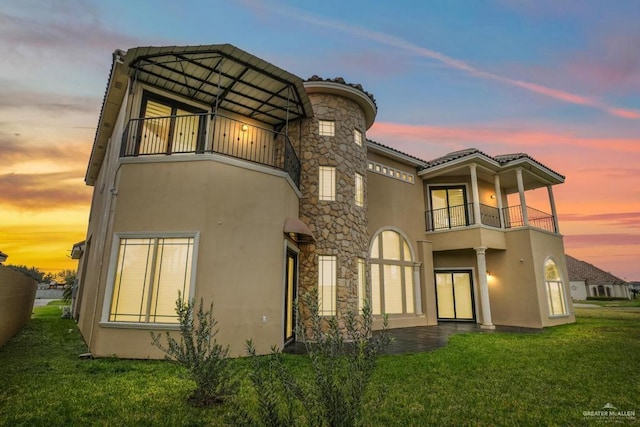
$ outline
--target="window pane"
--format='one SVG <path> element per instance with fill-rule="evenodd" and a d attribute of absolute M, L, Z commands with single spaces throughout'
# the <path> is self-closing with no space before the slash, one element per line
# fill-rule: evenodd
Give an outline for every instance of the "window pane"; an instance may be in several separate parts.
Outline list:
<path fill-rule="evenodd" d="M 364 303 L 367 297 L 366 292 L 366 263 L 364 259 L 358 258 L 357 262 L 358 276 L 358 300 L 359 302 L 358 307 L 358 311 L 361 312 L 364 306 Z"/>
<path fill-rule="evenodd" d="M 455 318 L 453 288 L 452 275 L 449 273 L 436 273 L 436 281 L 437 301 L 438 317 L 451 319 Z"/>
<path fill-rule="evenodd" d="M 404 267 L 405 293 L 405 301 L 406 313 L 414 313 L 414 308 L 415 304 L 414 297 L 414 290 L 413 271 L 413 267 Z"/>
<path fill-rule="evenodd" d="M 362 207 L 364 204 L 364 199 L 363 176 L 357 173 L 355 175 L 355 202 L 356 206 L 358 206 Z"/>
<path fill-rule="evenodd" d="M 111 321 L 122 321 L 139 322 L 144 321 L 148 303 L 148 288 L 151 277 L 151 271 L 154 243 L 153 239 L 122 239 L 120 246 L 109 319 Z"/>
<path fill-rule="evenodd" d="M 457 188 L 453 189 L 448 189 L 449 205 L 450 207 L 455 206 L 460 206 L 465 204 L 464 199 L 464 192 L 462 188 Z"/>
<path fill-rule="evenodd" d="M 398 233 L 391 231 L 382 231 L 382 243 L 383 247 L 382 251 L 384 259 L 393 260 L 400 260 L 400 236 Z"/>
<path fill-rule="evenodd" d="M 412 259 L 409 247 L 406 241 L 405 242 L 403 238 L 403 251 L 404 261 L 412 261 Z"/>
<path fill-rule="evenodd" d="M 389 314 L 394 314 L 403 313 L 403 300 L 402 287 L 401 268 L 397 265 L 384 265 L 383 272 L 384 270 L 384 311 Z"/>
<path fill-rule="evenodd" d="M 159 239 L 158 244 L 153 295 L 149 322 L 177 322 L 175 310 L 178 291 L 184 298 L 189 296 L 188 286 L 190 282 L 193 243 L 191 239 Z"/>
<path fill-rule="evenodd" d="M 547 282 L 547 286 L 549 301 L 549 309 L 551 315 L 555 315 L 566 314 L 566 310 L 564 300 L 564 296 L 563 287 L 561 282 Z"/>
<path fill-rule="evenodd" d="M 319 166 L 319 200 L 331 201 L 335 200 L 335 168 L 333 167 Z"/>
<path fill-rule="evenodd" d="M 380 265 L 372 263 L 371 268 L 371 301 L 372 311 L 374 315 L 378 315 L 382 314 L 381 303 L 381 299 L 380 272 Z"/>
<path fill-rule="evenodd" d="M 431 189 L 431 195 L 432 209 L 434 210 L 447 208 L 447 197 L 446 190 L 442 189 Z"/>
<path fill-rule="evenodd" d="M 371 249 L 371 253 L 370 257 L 374 259 L 380 258 L 379 257 L 379 235 L 374 238 Z"/>
<path fill-rule="evenodd" d="M 152 100 L 147 99 L 144 117 L 147 119 L 142 121 L 142 125 L 139 136 L 140 142 L 139 153 L 143 154 L 164 153 L 167 151 L 171 121 L 172 107 Z"/>
<path fill-rule="evenodd" d="M 178 117 L 175 118 L 172 146 L 172 152 L 195 152 L 197 143 L 199 122 L 200 116 L 195 116 L 191 113 L 187 111 L 178 109 L 177 112 Z"/>
<path fill-rule="evenodd" d="M 561 278 L 556 265 L 554 261 L 550 259 L 548 259 L 545 263 L 545 280 L 550 281 L 559 281 L 562 279 Z"/>
<path fill-rule="evenodd" d="M 336 291 L 335 287 L 336 283 L 336 256 L 318 256 L 318 294 L 319 314 L 331 316 L 336 314 L 335 307 Z"/>
<path fill-rule="evenodd" d="M 456 318 L 461 319 L 473 319 L 473 301 L 471 291 L 470 275 L 467 273 L 454 273 L 453 276 L 455 299 L 455 306 Z"/>
<path fill-rule="evenodd" d="M 332 121 L 323 120 L 319 120 L 319 135 L 324 136 L 334 136 L 335 132 L 335 123 Z"/>
<path fill-rule="evenodd" d="M 354 141 L 356 145 L 361 146 L 362 144 L 362 134 L 358 129 L 354 129 Z"/>

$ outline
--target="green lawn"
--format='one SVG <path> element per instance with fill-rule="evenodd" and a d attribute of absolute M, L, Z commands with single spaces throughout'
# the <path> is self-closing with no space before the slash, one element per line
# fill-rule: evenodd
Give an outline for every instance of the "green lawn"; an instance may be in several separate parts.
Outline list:
<path fill-rule="evenodd" d="M 365 424 L 375 426 L 472 425 L 590 425 L 595 421 L 583 416 L 583 411 L 597 411 L 609 402 L 622 411 L 635 411 L 640 421 L 640 311 L 603 308 L 577 310 L 577 324 L 552 328 L 538 334 L 468 334 L 452 336 L 448 347 L 429 353 L 382 357 L 368 393 Z M 31 322 L 0 351 L 0 425 L 49 426 L 74 425 L 222 425 L 225 412 L 233 410 L 229 405 L 208 409 L 191 408 L 184 400 L 191 386 L 181 368 L 169 362 L 106 359 L 80 360 L 77 356 L 87 350 L 73 321 L 60 318 L 60 307 L 53 305 L 37 309 Z M 306 357 L 286 356 L 287 363 L 304 372 L 308 367 Z M 246 364 L 243 360 L 236 362 L 243 368 Z"/>

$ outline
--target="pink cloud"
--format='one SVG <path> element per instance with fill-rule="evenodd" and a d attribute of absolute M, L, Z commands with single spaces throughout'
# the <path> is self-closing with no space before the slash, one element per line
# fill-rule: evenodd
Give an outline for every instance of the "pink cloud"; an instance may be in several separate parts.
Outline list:
<path fill-rule="evenodd" d="M 611 106 L 599 100 L 555 88 L 504 76 L 483 70 L 464 61 L 446 55 L 440 52 L 422 47 L 395 36 L 339 21 L 316 16 L 293 8 L 279 7 L 277 12 L 310 24 L 343 32 L 358 37 L 368 39 L 393 48 L 400 49 L 412 55 L 431 59 L 439 62 L 452 69 L 457 70 L 477 78 L 495 81 L 506 85 L 520 88 L 533 93 L 567 103 L 586 106 L 597 109 L 618 117 L 629 119 L 640 119 L 640 111 L 632 109 Z"/>
<path fill-rule="evenodd" d="M 640 245 L 640 234 L 603 233 L 601 234 L 591 234 L 569 235 L 565 235 L 564 239 L 567 247 L 580 247 L 603 246 Z"/>
<path fill-rule="evenodd" d="M 561 222 L 603 222 L 615 225 L 628 226 L 640 226 L 640 212 L 606 212 L 608 213 L 584 214 L 568 213 L 560 214 L 559 218 Z"/>

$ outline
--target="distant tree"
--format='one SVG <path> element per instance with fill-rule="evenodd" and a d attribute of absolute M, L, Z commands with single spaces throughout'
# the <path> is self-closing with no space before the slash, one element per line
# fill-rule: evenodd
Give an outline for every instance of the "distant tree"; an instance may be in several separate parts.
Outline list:
<path fill-rule="evenodd" d="M 57 273 L 56 278 L 58 278 L 60 283 L 64 283 L 65 285 L 72 286 L 74 283 L 76 278 L 76 274 L 77 274 L 76 270 L 66 269 Z"/>
<path fill-rule="evenodd" d="M 13 265 L 7 264 L 6 267 L 11 269 L 22 273 L 32 278 L 40 283 L 43 282 L 48 281 L 48 279 L 52 279 L 53 277 L 51 274 L 43 272 L 36 267 L 28 267 L 24 265 Z"/>

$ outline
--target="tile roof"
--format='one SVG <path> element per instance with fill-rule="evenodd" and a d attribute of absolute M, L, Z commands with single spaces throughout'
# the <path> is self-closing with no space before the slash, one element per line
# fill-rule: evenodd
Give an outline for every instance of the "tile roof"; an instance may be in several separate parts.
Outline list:
<path fill-rule="evenodd" d="M 589 263 L 579 260 L 568 255 L 565 255 L 569 277 L 570 280 L 583 280 L 588 284 L 594 285 L 605 284 L 619 284 L 626 285 L 627 282 Z"/>
<path fill-rule="evenodd" d="M 377 110 L 377 104 L 374 95 L 364 90 L 361 84 L 357 84 L 347 83 L 342 77 L 328 78 L 325 79 L 317 75 L 313 75 L 304 81 L 315 82 L 323 82 L 321 81 L 332 82 L 342 84 L 353 88 L 360 91 L 365 94 L 369 98 L 370 98 Z"/>
<path fill-rule="evenodd" d="M 469 148 L 449 153 L 443 156 L 437 158 L 433 160 L 427 162 L 427 168 L 439 165 L 444 164 L 457 159 L 462 158 L 475 154 L 480 154 L 490 158 L 492 158 L 486 154 L 475 148 Z"/>
<path fill-rule="evenodd" d="M 423 164 L 424 164 L 428 163 L 424 161 L 424 160 L 417 157 L 401 151 L 389 146 L 380 143 L 371 139 L 367 138 L 366 141 L 371 144 L 376 145 L 383 148 L 388 150 L 399 154 L 400 155 L 405 156 Z"/>

